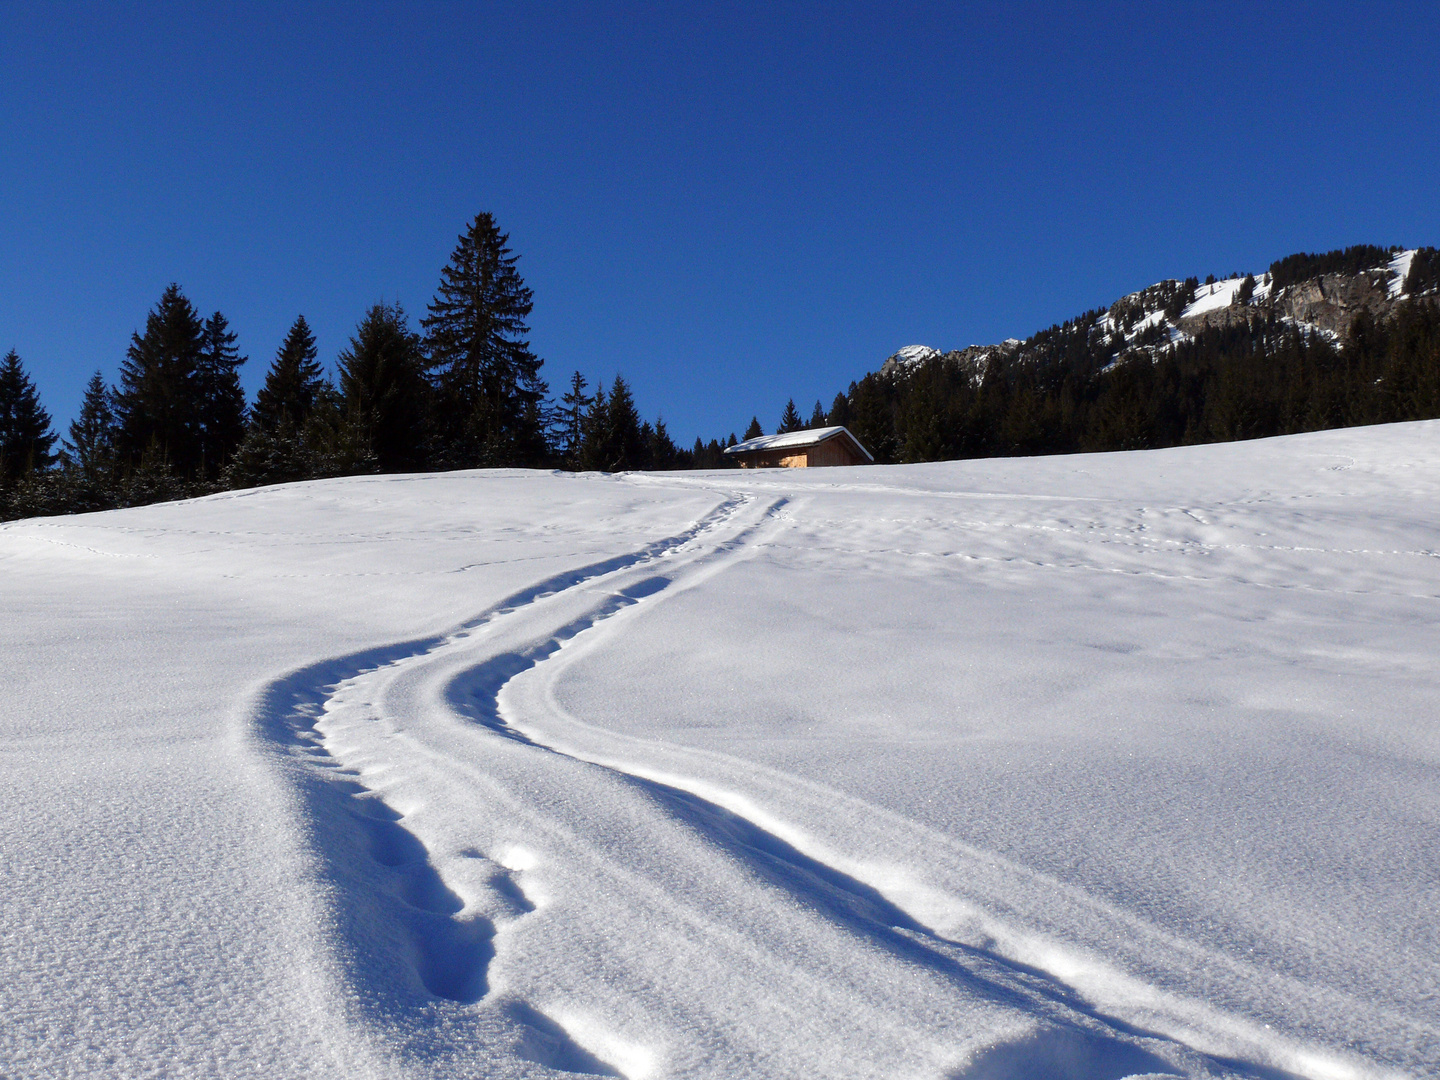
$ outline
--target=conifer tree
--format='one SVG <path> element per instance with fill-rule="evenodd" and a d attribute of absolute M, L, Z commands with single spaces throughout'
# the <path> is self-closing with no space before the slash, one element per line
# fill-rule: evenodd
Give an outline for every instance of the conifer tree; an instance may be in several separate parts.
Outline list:
<path fill-rule="evenodd" d="M 648 445 L 630 389 L 623 378 L 617 374 L 608 396 L 603 394 L 603 387 L 597 389 L 595 403 L 592 407 L 585 456 L 587 467 L 610 472 L 643 468 Z"/>
<path fill-rule="evenodd" d="M 584 393 L 588 381 L 577 370 L 572 376 L 568 390 L 562 398 L 561 421 L 562 457 L 566 468 L 576 472 L 580 469 L 584 442 L 586 417 L 593 404 L 593 399 Z"/>
<path fill-rule="evenodd" d="M 655 428 L 647 421 L 643 421 L 640 426 L 638 452 L 634 463 L 628 467 L 632 469 L 643 470 L 649 470 L 654 468 L 653 453 L 656 448 L 655 437 Z"/>
<path fill-rule="evenodd" d="M 1419 248 L 1412 257 L 1410 268 L 1402 287 L 1403 292 L 1411 296 L 1418 296 L 1430 293 L 1440 286 L 1440 251 L 1433 247 Z"/>
<path fill-rule="evenodd" d="M 147 317 L 144 335 L 135 332 L 120 371 L 120 383 L 115 397 L 118 454 L 125 465 L 187 477 L 194 476 L 200 464 L 200 450 L 197 372 L 205 342 L 205 327 L 197 311 L 173 282 Z"/>
<path fill-rule="evenodd" d="M 54 456 L 50 451 L 57 437 L 51 429 L 51 417 L 41 404 L 36 386 L 25 371 L 17 352 L 12 348 L 0 363 L 0 488 L 13 485 L 29 473 L 46 469 L 53 463 Z"/>
<path fill-rule="evenodd" d="M 829 426 L 848 426 L 850 422 L 850 410 L 848 398 L 843 392 L 838 392 L 835 396 L 830 410 L 826 418 Z"/>
<path fill-rule="evenodd" d="M 724 442 L 717 439 L 711 439 L 708 443 L 697 437 L 695 446 L 691 452 L 691 467 L 698 469 L 714 469 L 724 467 L 728 464 L 723 456 Z"/>
<path fill-rule="evenodd" d="M 1186 306 L 1191 303 L 1199 286 L 1198 278 L 1190 277 L 1179 283 L 1171 294 L 1164 308 L 1165 315 L 1172 320 L 1177 319 Z"/>
<path fill-rule="evenodd" d="M 283 429 L 297 431 L 304 425 L 326 385 L 323 368 L 318 362 L 316 341 L 302 314 L 296 319 L 279 349 L 258 394 L 252 414 L 253 422 L 268 433 Z"/>
<path fill-rule="evenodd" d="M 806 429 L 816 429 L 826 427 L 827 423 L 825 411 L 821 402 L 817 399 L 812 410 L 812 414 L 810 419 L 806 425 Z"/>
<path fill-rule="evenodd" d="M 542 362 L 528 347 L 528 321 L 534 298 L 515 267 L 518 259 L 490 213 L 479 213 L 462 236 L 443 271 L 439 287 L 423 321 L 431 373 L 440 393 L 445 438 L 453 463 L 464 466 L 537 464 L 547 453 L 540 407 L 547 389 L 539 374 Z"/>
<path fill-rule="evenodd" d="M 206 477 L 217 476 L 235 452 L 244 436 L 246 402 L 238 371 L 247 360 L 235 347 L 237 335 L 229 329 L 227 320 L 218 310 L 205 322 L 202 347 L 196 370 L 197 407 L 200 448 L 201 470 Z"/>
<path fill-rule="evenodd" d="M 581 470 L 604 470 L 603 453 L 603 445 L 608 427 L 608 401 L 603 380 L 599 380 L 596 385 L 595 393 L 591 396 L 589 407 L 582 422 L 582 441 L 579 457 Z"/>
<path fill-rule="evenodd" d="M 379 472 L 414 471 L 428 467 L 430 390 L 424 376 L 420 338 L 410 328 L 407 316 L 399 304 L 376 303 L 364 317 L 347 347 L 338 357 L 340 391 L 344 400 L 345 422 L 356 428 L 356 439 L 368 448 Z"/>
<path fill-rule="evenodd" d="M 656 470 L 669 470 L 677 467 L 681 453 L 669 434 L 663 418 L 657 417 L 656 423 L 649 434 L 649 444 L 646 456 L 646 467 Z"/>
<path fill-rule="evenodd" d="M 795 404 L 794 399 L 790 398 L 787 402 L 777 429 L 777 434 L 784 434 L 804 429 L 804 423 Z"/>
<path fill-rule="evenodd" d="M 107 476 L 113 468 L 116 421 L 112 403 L 112 394 L 98 370 L 89 380 L 78 416 L 71 422 L 64 449 L 86 479 L 93 482 Z"/>
<path fill-rule="evenodd" d="M 752 416 L 752 419 L 744 434 L 743 441 L 747 441 L 751 439 L 763 436 L 764 432 L 759 422 L 757 417 Z M 731 445 L 734 445 L 734 437 L 732 432 L 731 439 Z"/>
<path fill-rule="evenodd" d="M 342 441 L 337 397 L 317 360 L 316 342 L 302 314 L 294 321 L 269 368 L 250 415 L 250 424 L 226 471 L 227 484 L 236 488 L 306 479 L 348 470 L 335 467 L 318 445 L 323 428 L 329 442 Z"/>
<path fill-rule="evenodd" d="M 252 423 L 223 476 L 229 488 L 243 488 L 316 478 L 326 471 L 317 467 L 316 457 L 300 431 L 288 424 L 270 431 L 257 423 Z"/>

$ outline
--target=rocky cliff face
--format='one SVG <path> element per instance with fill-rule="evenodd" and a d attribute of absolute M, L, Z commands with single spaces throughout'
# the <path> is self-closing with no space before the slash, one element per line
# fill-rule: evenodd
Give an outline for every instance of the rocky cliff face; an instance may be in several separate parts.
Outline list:
<path fill-rule="evenodd" d="M 1029 338 L 944 352 L 931 346 L 915 345 L 902 348 L 884 362 L 878 374 L 884 378 L 902 378 L 937 359 L 969 374 L 976 383 L 981 382 L 998 359 L 1022 362 L 1043 352 L 1057 331 L 1067 335 L 1084 334 L 1087 358 L 1093 368 L 1139 354 L 1153 355 L 1210 329 L 1277 321 L 1309 334 L 1318 334 L 1337 342 L 1342 341 L 1358 313 L 1368 311 L 1378 320 L 1388 319 L 1402 302 L 1440 303 L 1440 293 L 1411 298 L 1402 291 L 1414 251 L 1396 253 L 1387 264 L 1354 274 L 1326 273 L 1273 290 L 1269 273 L 1248 279 L 1236 278 L 1204 283 L 1167 280 L 1119 299 L 1107 309 L 1089 312 L 1077 319 Z"/>
<path fill-rule="evenodd" d="M 1338 339 L 1344 336 L 1356 315 L 1363 309 L 1380 319 L 1388 317 L 1402 297 L 1392 294 L 1391 282 L 1385 272 L 1377 271 L 1356 275 L 1328 274 L 1287 287 L 1275 295 L 1259 295 L 1244 303 L 1233 303 L 1176 319 L 1178 330 L 1193 336 L 1206 327 L 1225 327 L 1273 314 L 1298 326 L 1308 327 Z"/>
<path fill-rule="evenodd" d="M 1303 282 L 1283 290 L 1273 302 L 1282 317 L 1321 328 L 1342 337 L 1359 311 L 1367 309 L 1378 317 L 1386 317 L 1396 304 L 1389 294 L 1389 281 L 1385 275 L 1377 273 L 1353 276 L 1329 275 Z"/>
<path fill-rule="evenodd" d="M 954 350 L 944 353 L 930 346 L 916 345 L 903 347 L 885 361 L 880 368 L 880 375 L 888 377 L 907 373 L 932 360 L 943 359 L 946 363 L 972 372 L 977 381 L 982 380 L 988 363 L 993 354 L 1011 349 L 1020 342 L 1011 341 L 997 346 L 970 346 L 962 350 Z"/>

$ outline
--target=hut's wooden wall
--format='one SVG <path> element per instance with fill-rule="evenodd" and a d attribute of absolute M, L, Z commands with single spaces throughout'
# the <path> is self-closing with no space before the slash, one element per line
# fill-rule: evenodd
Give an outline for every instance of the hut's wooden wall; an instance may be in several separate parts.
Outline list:
<path fill-rule="evenodd" d="M 828 439 L 809 449 L 808 466 L 814 467 L 858 465 L 864 463 L 863 458 L 843 435 Z"/>
<path fill-rule="evenodd" d="M 740 466 L 744 468 L 804 467 L 806 463 L 806 457 L 803 451 L 797 454 L 783 450 L 772 450 L 770 451 L 761 451 L 740 455 Z"/>

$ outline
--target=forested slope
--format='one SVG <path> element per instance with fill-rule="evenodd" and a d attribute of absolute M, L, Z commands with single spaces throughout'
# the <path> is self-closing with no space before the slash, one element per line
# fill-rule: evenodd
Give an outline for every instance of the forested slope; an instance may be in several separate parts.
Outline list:
<path fill-rule="evenodd" d="M 910 346 L 837 396 L 825 420 L 850 426 L 880 461 L 901 462 L 984 456 L 1148 448 L 1220 441 L 1440 416 L 1440 259 L 1433 248 L 1406 251 L 1365 246 L 1321 255 L 1295 255 L 1276 261 L 1265 274 L 1162 282 L 1020 340 L 949 352 Z"/>

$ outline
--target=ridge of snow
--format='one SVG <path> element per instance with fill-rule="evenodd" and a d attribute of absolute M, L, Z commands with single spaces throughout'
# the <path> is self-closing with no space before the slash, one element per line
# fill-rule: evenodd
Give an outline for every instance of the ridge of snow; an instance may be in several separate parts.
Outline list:
<path fill-rule="evenodd" d="M 1178 316 L 1182 320 L 1224 308 L 1231 305 L 1245 279 L 1244 275 L 1197 286 L 1194 298 Z M 1270 274 L 1266 272 L 1258 275 L 1251 275 L 1255 283 L 1250 303 L 1255 303 L 1271 296 L 1273 281 Z"/>
<path fill-rule="evenodd" d="M 1409 249 L 1401 252 L 1391 259 L 1385 268 L 1391 276 L 1388 286 L 1388 298 L 1394 300 L 1404 295 L 1404 284 L 1410 270 L 1413 259 L 1419 249 Z"/>
<path fill-rule="evenodd" d="M 1231 305 L 1243 282 L 1243 278 L 1231 278 L 1209 284 L 1202 284 L 1197 287 L 1194 299 L 1184 308 L 1180 315 L 1182 320 L 1225 308 Z"/>
<path fill-rule="evenodd" d="M 917 365 L 942 355 L 941 351 L 928 345 L 918 344 L 912 344 L 899 349 L 888 359 L 900 367 L 909 367 Z"/>
<path fill-rule="evenodd" d="M 1149 313 L 1135 323 L 1125 335 L 1126 342 L 1130 341 L 1145 331 L 1166 321 L 1166 317 L 1163 309 Z"/>

